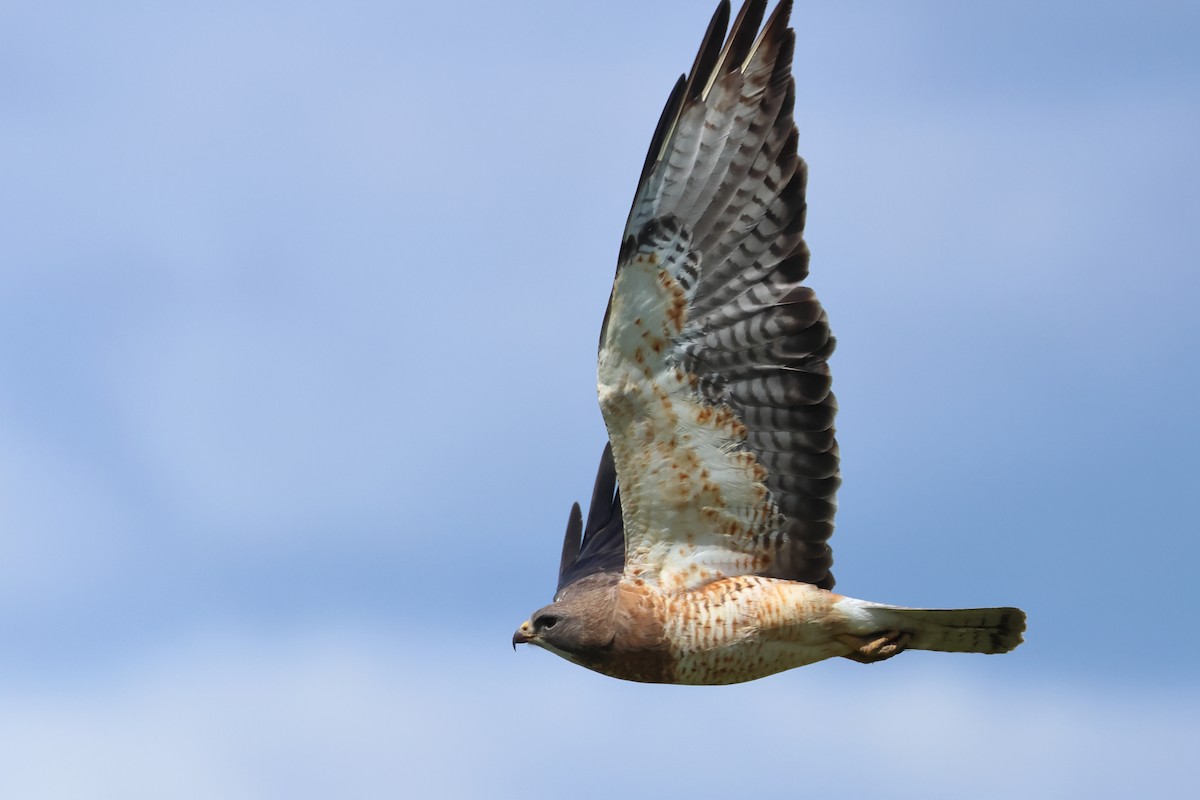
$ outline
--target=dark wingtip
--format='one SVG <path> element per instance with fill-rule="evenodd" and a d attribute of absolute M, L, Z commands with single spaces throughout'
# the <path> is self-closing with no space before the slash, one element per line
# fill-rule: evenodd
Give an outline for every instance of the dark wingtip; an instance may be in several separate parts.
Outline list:
<path fill-rule="evenodd" d="M 587 520 L 579 534 L 581 516 L 576 505 L 573 509 L 564 546 L 564 559 L 560 567 L 559 581 L 555 600 L 559 599 L 561 594 L 567 586 L 585 577 L 599 573 L 619 574 L 624 560 L 624 530 L 617 476 L 611 446 L 606 444 L 600 460 Z M 573 557 L 567 561 L 568 554 Z"/>
<path fill-rule="evenodd" d="M 767 7 L 767 0 L 746 0 L 734 21 L 720 59 L 722 74 L 728 74 L 741 68 L 752 47 Z"/>
<path fill-rule="evenodd" d="M 683 101 L 684 92 L 687 80 L 686 76 L 680 75 L 675 84 L 664 107 L 649 146 L 639 181 L 639 186 L 644 183 L 652 170 L 659 156 L 671 126 L 675 120 Z"/>
<path fill-rule="evenodd" d="M 616 487 L 617 479 L 612 451 L 611 442 L 606 442 L 598 468 L 593 490 L 586 527 L 586 531 L 594 531 L 606 525 L 612 514 L 612 500 Z"/>
<path fill-rule="evenodd" d="M 788 24 L 793 4 L 793 0 L 781 0 L 773 11 L 770 18 L 768 25 L 779 19 L 779 23 L 785 26 Z"/>
<path fill-rule="evenodd" d="M 778 37 L 785 37 L 790 30 L 789 23 L 792 6 L 791 0 L 781 0 L 773 10 L 759 35 L 760 41 L 774 41 Z M 787 63 L 790 70 L 790 60 L 789 56 Z"/>
<path fill-rule="evenodd" d="M 685 96 L 688 100 L 695 100 L 699 98 L 717 62 L 723 46 L 731 12 L 729 0 L 721 0 L 710 22 L 692 67 L 688 75 Z"/>
<path fill-rule="evenodd" d="M 578 502 L 574 502 L 570 511 L 561 554 L 559 576 L 561 578 L 578 557 L 581 545 L 583 529 L 583 521 L 581 508 Z"/>

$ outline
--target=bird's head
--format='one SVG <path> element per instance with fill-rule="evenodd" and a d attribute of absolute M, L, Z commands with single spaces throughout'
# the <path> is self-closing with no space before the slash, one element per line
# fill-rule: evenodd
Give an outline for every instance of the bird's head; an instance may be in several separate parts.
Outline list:
<path fill-rule="evenodd" d="M 603 624 L 605 621 L 565 603 L 555 603 L 537 611 L 517 629 L 512 638 L 514 650 L 517 644 L 533 644 L 570 660 L 574 660 L 588 652 L 608 645 L 612 639 L 612 626 Z"/>
<path fill-rule="evenodd" d="M 538 646 L 577 663 L 586 660 L 611 646 L 615 635 L 614 613 L 615 609 L 615 586 L 586 587 L 587 591 L 572 592 L 534 613 L 515 632 L 512 639 L 514 650 L 517 644 L 530 644 Z"/>

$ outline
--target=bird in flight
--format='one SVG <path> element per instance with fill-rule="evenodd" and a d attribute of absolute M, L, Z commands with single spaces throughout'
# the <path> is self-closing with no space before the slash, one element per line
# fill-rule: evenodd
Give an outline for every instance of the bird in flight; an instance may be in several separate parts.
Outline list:
<path fill-rule="evenodd" d="M 805 280 L 810 258 L 804 239 L 806 165 L 797 155 L 792 62 L 795 34 L 788 24 L 791 0 L 782 0 L 763 25 L 767 0 L 746 0 L 728 32 L 730 3 L 720 2 L 690 72 L 677 81 L 655 130 L 623 235 L 614 284 L 600 334 L 597 393 L 610 440 L 602 455 L 586 524 L 577 503 L 570 511 L 554 600 L 519 626 L 512 643 L 530 643 L 602 674 L 633 681 L 687 684 L 735 684 L 837 656 L 865 663 L 881 661 L 908 649 L 986 653 L 1006 653 L 1021 644 L 1026 614 L 1017 608 L 913 609 L 854 599 L 833 592 L 831 537 L 840 476 L 828 358 L 835 347 L 825 312 Z"/>

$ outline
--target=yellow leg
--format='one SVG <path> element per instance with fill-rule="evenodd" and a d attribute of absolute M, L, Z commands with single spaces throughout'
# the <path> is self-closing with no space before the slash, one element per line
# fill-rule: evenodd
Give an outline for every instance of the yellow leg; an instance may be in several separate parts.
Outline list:
<path fill-rule="evenodd" d="M 893 630 L 881 633 L 864 636 L 858 636 L 850 634 L 841 634 L 837 638 L 845 644 L 854 648 L 852 652 L 843 656 L 860 663 L 873 663 L 885 660 L 899 654 L 905 650 L 912 637 L 910 633 Z"/>

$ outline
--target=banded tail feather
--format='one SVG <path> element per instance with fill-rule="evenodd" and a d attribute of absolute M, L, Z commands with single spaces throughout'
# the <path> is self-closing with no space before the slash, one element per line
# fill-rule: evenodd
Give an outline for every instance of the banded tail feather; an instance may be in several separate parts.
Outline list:
<path fill-rule="evenodd" d="M 925 609 L 898 607 L 864 602 L 864 607 L 877 630 L 894 630 L 912 635 L 906 648 L 944 652 L 996 654 L 1009 652 L 1022 643 L 1026 624 L 1026 615 L 1021 609 L 1009 607 L 956 609 Z"/>

